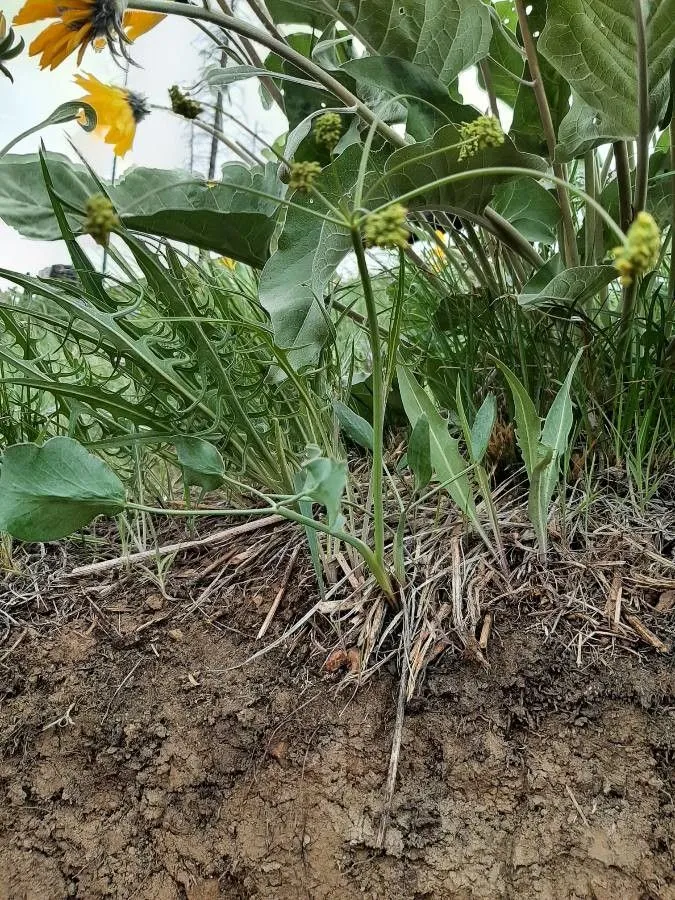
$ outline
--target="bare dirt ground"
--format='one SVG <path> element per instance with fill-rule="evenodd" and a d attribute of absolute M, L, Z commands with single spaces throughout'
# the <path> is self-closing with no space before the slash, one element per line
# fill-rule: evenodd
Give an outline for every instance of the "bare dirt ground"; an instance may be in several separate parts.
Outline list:
<path fill-rule="evenodd" d="M 576 648 L 545 639 L 524 610 L 503 603 L 496 615 L 486 670 L 456 651 L 444 653 L 428 671 L 406 713 L 397 784 L 383 850 L 376 847 L 399 688 L 394 671 L 383 668 L 356 693 L 341 671 L 327 675 L 311 635 L 235 669 L 261 645 L 253 640 L 284 573 L 271 570 L 264 594 L 233 588 L 214 598 L 209 612 L 185 617 L 185 602 L 163 599 L 147 581 L 128 577 L 85 595 L 77 584 L 44 596 L 40 627 L 15 628 L 0 646 L 0 898 L 4 900 L 113 897 L 157 900 L 377 898 L 419 900 L 434 898 L 580 898 L 636 900 L 675 899 L 675 675 L 671 655 L 606 648 L 577 662 Z M 305 587 L 286 596 L 268 637 L 273 638 L 308 608 Z M 661 636 L 675 633 L 675 609 L 661 616 Z"/>

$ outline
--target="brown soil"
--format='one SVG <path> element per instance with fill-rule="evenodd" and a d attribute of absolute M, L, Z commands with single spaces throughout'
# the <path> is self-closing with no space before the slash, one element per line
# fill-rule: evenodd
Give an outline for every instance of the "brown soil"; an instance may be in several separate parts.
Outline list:
<path fill-rule="evenodd" d="M 396 708 L 397 678 L 384 669 L 358 692 L 345 689 L 340 672 L 327 676 L 310 651 L 311 637 L 234 670 L 258 644 L 251 640 L 271 600 L 232 594 L 227 605 L 232 614 L 209 622 L 197 614 L 177 624 L 172 618 L 180 606 L 129 592 L 99 600 L 114 630 L 84 612 L 57 621 L 51 629 L 28 627 L 21 643 L 2 657 L 22 632 L 17 628 L 0 648 L 0 893 L 1 900 L 116 897 L 154 900 L 236 898 L 388 898 L 596 898 L 675 899 L 675 675 L 670 657 L 603 654 L 579 669 L 574 654 L 542 639 L 516 614 L 498 616 L 491 643 L 489 672 L 450 652 L 435 662 L 406 715 L 397 785 L 384 850 L 375 849 Z M 305 607 L 295 601 L 279 613 L 283 624 Z"/>

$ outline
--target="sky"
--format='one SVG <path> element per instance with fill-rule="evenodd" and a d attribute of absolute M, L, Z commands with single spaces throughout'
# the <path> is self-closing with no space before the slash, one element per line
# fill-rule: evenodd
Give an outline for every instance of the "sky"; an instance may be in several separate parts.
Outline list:
<path fill-rule="evenodd" d="M 194 84 L 200 70 L 210 60 L 203 53 L 208 40 L 187 20 L 169 17 L 135 43 L 132 55 L 138 66 L 129 69 L 128 88 L 146 96 L 150 103 L 169 105 L 167 89 L 175 83 L 185 87 Z M 74 55 L 53 71 L 40 71 L 37 57 L 29 57 L 27 50 L 9 63 L 15 84 L 0 75 L 0 148 L 25 130 L 47 117 L 59 104 L 82 96 L 82 90 L 72 81 L 77 69 Z M 133 166 L 189 168 L 191 125 L 169 113 L 154 111 L 139 125 L 133 147 L 117 165 L 117 176 Z M 75 123 L 51 127 L 25 139 L 10 152 L 18 154 L 34 153 L 43 139 L 48 150 L 74 156 L 69 138 L 102 178 L 110 179 L 113 163 L 113 149 L 94 134 L 88 134 Z M 61 243 L 27 240 L 0 220 L 0 266 L 34 274 L 46 266 L 69 261 L 66 249 Z M 265 136 L 275 138 L 283 129 L 283 122 L 271 120 L 258 101 L 256 83 L 252 81 L 233 89 L 230 110 L 236 114 L 241 111 L 247 124 Z M 104 82 L 123 85 L 125 74 L 106 51 L 97 53 L 89 48 L 79 71 L 92 74 Z M 23 4 L 23 0 L 0 0 L 0 7 L 9 23 Z M 15 30 L 29 43 L 44 28 L 45 22 Z M 209 138 L 202 135 L 200 143 L 205 155 Z M 218 161 L 223 163 L 230 154 L 224 147 Z M 214 51 L 214 63 L 218 61 L 219 51 Z M 87 249 L 96 249 L 92 242 Z"/>
<path fill-rule="evenodd" d="M 128 87 L 145 96 L 150 104 L 169 105 L 167 90 L 174 82 L 186 88 L 195 83 L 200 70 L 209 63 L 208 52 L 213 52 L 213 63 L 219 62 L 219 50 L 210 51 L 208 40 L 186 19 L 168 17 L 133 45 L 132 56 L 137 65 L 129 69 Z M 53 71 L 40 71 L 37 57 L 29 57 L 27 50 L 9 63 L 15 84 L 0 76 L 0 148 L 25 130 L 43 120 L 61 103 L 81 97 L 81 89 L 72 81 L 77 70 L 75 54 Z M 189 169 L 191 125 L 167 112 L 154 111 L 139 125 L 133 147 L 117 165 L 117 177 L 132 166 Z M 113 167 L 113 149 L 94 134 L 88 134 L 75 123 L 51 127 L 26 138 L 10 152 L 20 154 L 35 153 L 42 139 L 49 150 L 75 157 L 69 139 L 103 179 L 110 179 Z M 59 242 L 40 242 L 24 238 L 0 220 L 0 267 L 34 275 L 48 265 L 70 262 L 65 246 Z M 251 80 L 233 87 L 226 108 L 271 143 L 285 128 L 285 122 L 278 110 L 266 111 L 261 104 L 256 80 Z M 124 85 L 125 73 L 113 60 L 107 50 L 97 54 L 89 47 L 79 71 L 92 74 L 106 83 Z M 466 100 L 485 109 L 486 98 L 477 86 L 475 73 L 468 72 L 460 76 L 460 88 Z M 9 24 L 24 0 L 0 0 L 0 6 Z M 205 173 L 204 154 L 208 147 L 208 137 L 203 135 L 197 145 L 203 152 L 195 158 L 195 170 Z M 45 22 L 17 29 L 28 44 L 45 26 Z M 83 238 L 83 245 L 95 259 L 100 251 L 89 238 Z M 232 154 L 223 147 L 218 163 L 224 162 Z M 250 139 L 242 131 L 241 142 L 250 146 Z"/>

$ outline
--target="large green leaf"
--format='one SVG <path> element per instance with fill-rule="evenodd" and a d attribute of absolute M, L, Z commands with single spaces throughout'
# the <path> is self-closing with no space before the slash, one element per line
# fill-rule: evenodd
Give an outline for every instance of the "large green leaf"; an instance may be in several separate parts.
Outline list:
<path fill-rule="evenodd" d="M 445 125 L 430 140 L 405 147 L 392 154 L 386 162 L 385 172 L 390 173 L 385 181 L 393 196 L 400 195 L 451 175 L 496 166 L 511 166 L 532 168 L 543 171 L 546 167 L 539 157 L 519 152 L 507 136 L 502 146 L 481 151 L 469 158 L 460 160 L 457 146 L 462 137 L 453 125 Z M 408 202 L 409 209 L 423 209 L 428 208 L 465 210 L 480 213 L 491 200 L 497 186 L 513 176 L 483 174 L 477 170 L 477 175 L 453 183 L 430 188 Z"/>
<path fill-rule="evenodd" d="M 477 523 L 474 497 L 466 470 L 468 465 L 459 452 L 457 440 L 450 435 L 447 423 L 439 413 L 431 399 L 417 382 L 412 372 L 406 366 L 401 365 L 397 367 L 397 378 L 402 401 L 407 417 L 414 432 L 420 418 L 424 416 L 428 422 L 432 464 L 437 476 L 461 511 L 469 517 L 473 523 Z"/>
<path fill-rule="evenodd" d="M 555 149 L 555 161 L 565 163 L 583 155 L 587 151 L 596 147 L 625 137 L 625 132 L 612 116 L 594 109 L 573 93 L 573 100 L 569 111 L 560 123 L 558 131 L 558 142 Z"/>
<path fill-rule="evenodd" d="M 557 227 L 560 221 L 560 209 L 554 194 L 531 178 L 523 177 L 512 180 L 496 189 L 492 206 L 501 216 L 507 220 L 529 241 L 548 243 L 553 243 L 556 239 Z"/>
<path fill-rule="evenodd" d="M 304 2 L 304 0 L 266 0 L 266 6 L 272 17 L 277 24 L 300 24 L 323 29 L 335 19 L 330 12 L 326 12 L 323 4 L 319 3 Z"/>
<path fill-rule="evenodd" d="M 408 444 L 407 457 L 409 465 L 415 476 L 417 490 L 422 490 L 430 483 L 433 473 L 431 454 L 431 444 L 429 423 L 424 412 L 418 418 L 411 432 Z"/>
<path fill-rule="evenodd" d="M 568 269 L 556 275 L 544 286 L 526 284 L 518 299 L 519 305 L 529 308 L 560 305 L 568 307 L 581 305 L 618 276 L 616 268 L 610 265 L 600 265 L 598 266 L 581 266 Z"/>
<path fill-rule="evenodd" d="M 340 401 L 333 401 L 333 409 L 341 428 L 348 437 L 357 444 L 365 449 L 372 451 L 373 447 L 374 438 L 372 425 L 366 420 Z"/>
<path fill-rule="evenodd" d="M 341 519 L 340 512 L 343 495 L 346 487 L 347 469 L 347 463 L 321 457 L 313 459 L 304 465 L 300 474 L 301 489 L 304 496 L 322 505 L 326 508 L 328 523 L 331 527 L 338 527 Z"/>
<path fill-rule="evenodd" d="M 223 167 L 223 183 L 208 184 L 186 173 L 144 168 L 133 169 L 113 187 L 106 186 L 124 224 L 129 228 L 184 242 L 225 255 L 255 266 L 262 266 L 267 257 L 279 204 L 276 200 L 283 188 L 276 176 L 276 164 L 270 164 L 264 169 L 250 170 L 237 162 Z M 61 234 L 48 194 L 37 155 L 8 155 L 0 160 L 0 218 L 27 237 L 40 240 L 60 240 Z M 63 155 L 48 153 L 46 158 L 56 194 L 68 205 L 84 211 L 87 199 L 100 190 L 86 169 L 71 162 Z M 69 213 L 68 221 L 76 232 L 81 231 L 81 218 Z M 250 190 L 271 195 L 270 199 L 251 194 Z"/>
<path fill-rule="evenodd" d="M 382 92 L 389 97 L 406 96 L 401 101 L 408 109 L 406 125 L 408 133 L 418 140 L 428 139 L 440 128 L 449 122 L 456 124 L 471 121 L 479 115 L 474 107 L 462 104 L 452 99 L 447 88 L 427 69 L 398 58 L 382 56 L 373 56 L 350 60 L 341 67 L 354 78 L 361 93 L 365 86 Z M 393 107 L 389 105 L 387 112 L 391 114 Z"/>
<path fill-rule="evenodd" d="M 66 437 L 54 437 L 42 446 L 32 444 L 16 444 L 5 449 L 0 476 L 0 529 L 21 540 L 30 541 L 49 541 L 63 538 L 86 525 L 99 515 L 116 515 L 125 507 L 125 490 L 118 477 L 100 460 L 90 454 L 76 441 Z"/>
<path fill-rule="evenodd" d="M 352 33 L 358 37 L 372 55 L 397 57 L 433 71 L 442 83 L 450 85 L 459 73 L 487 55 L 492 31 L 489 8 L 480 0 L 376 0 L 271 0 L 267 5 L 275 21 L 305 22 L 314 14 L 320 19 L 322 27 L 332 19 L 342 21 Z"/>
<path fill-rule="evenodd" d="M 566 80 L 584 102 L 606 116 L 605 129 L 610 121 L 623 136 L 635 136 L 638 130 L 636 25 L 634 0 L 576 0 L 548 0 L 546 22 L 538 43 L 538 50 Z M 650 108 L 651 125 L 656 125 L 668 101 L 669 70 L 675 54 L 675 0 L 650 0 L 643 4 L 646 18 Z"/>
<path fill-rule="evenodd" d="M 289 358 L 293 365 L 298 368 L 315 362 L 328 334 L 328 325 L 324 308 L 324 297 L 336 267 L 353 246 L 349 229 L 305 211 L 306 207 L 316 210 L 316 203 L 313 198 L 296 193 L 292 199 L 297 206 L 289 208 L 276 252 L 270 257 L 262 272 L 259 287 L 260 302 L 270 315 L 276 343 L 281 348 L 293 350 Z M 323 170 L 317 182 L 318 188 L 329 201 L 337 203 L 350 197 L 356 181 L 362 149 L 354 144 Z"/>

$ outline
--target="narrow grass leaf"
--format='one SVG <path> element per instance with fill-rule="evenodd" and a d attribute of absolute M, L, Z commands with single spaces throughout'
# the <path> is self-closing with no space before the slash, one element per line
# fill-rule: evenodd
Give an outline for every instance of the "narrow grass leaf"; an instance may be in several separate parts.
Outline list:
<path fill-rule="evenodd" d="M 461 511 L 477 524 L 474 498 L 470 482 L 466 472 L 467 466 L 458 449 L 458 441 L 449 434 L 447 425 L 430 398 L 421 387 L 410 370 L 402 364 L 396 368 L 402 402 L 408 419 L 413 429 L 422 415 L 428 419 L 430 439 L 432 465 L 440 481 L 447 484 L 446 489 Z"/>

